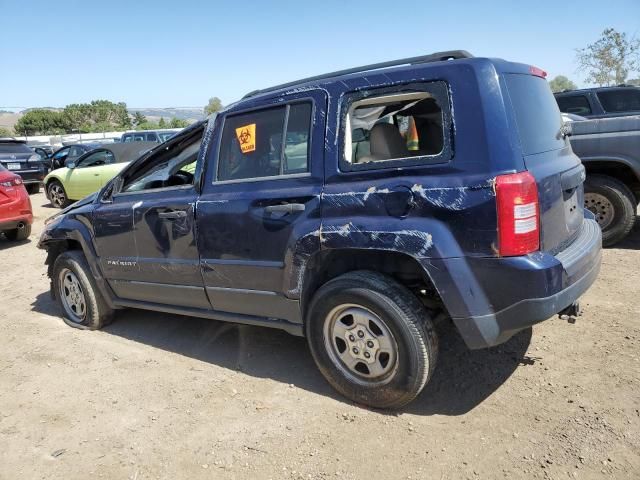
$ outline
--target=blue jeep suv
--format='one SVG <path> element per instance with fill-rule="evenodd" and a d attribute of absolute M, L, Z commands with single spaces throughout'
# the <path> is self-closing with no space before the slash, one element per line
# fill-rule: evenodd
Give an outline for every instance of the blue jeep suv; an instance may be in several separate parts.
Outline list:
<path fill-rule="evenodd" d="M 338 391 L 356 402 L 382 408 L 401 407 L 417 397 L 436 368 L 438 342 L 434 319 L 450 318 L 470 349 L 499 345 L 517 332 L 561 312 L 574 312 L 579 298 L 594 281 L 600 268 L 601 232 L 592 215 L 583 209 L 584 167 L 572 151 L 556 103 L 540 68 L 496 59 L 476 58 L 463 51 L 451 51 L 340 71 L 250 93 L 222 111 L 186 129 L 132 163 L 99 192 L 71 206 L 49 220 L 38 245 L 47 251 L 48 273 L 67 324 L 93 330 L 110 322 L 116 309 L 132 307 L 282 329 L 307 338 L 311 353 L 323 375 Z"/>

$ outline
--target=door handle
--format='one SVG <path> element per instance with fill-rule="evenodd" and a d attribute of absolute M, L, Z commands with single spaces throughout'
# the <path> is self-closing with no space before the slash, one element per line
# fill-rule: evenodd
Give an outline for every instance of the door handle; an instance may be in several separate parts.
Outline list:
<path fill-rule="evenodd" d="M 171 211 L 160 212 L 157 216 L 161 219 L 167 219 L 171 220 L 173 219 L 184 218 L 187 216 L 187 212 L 183 210 L 169 210 Z"/>
<path fill-rule="evenodd" d="M 272 205 L 265 207 L 264 211 L 267 213 L 280 212 L 284 213 L 288 213 L 301 212 L 305 210 L 305 204 L 299 203 L 290 203 L 286 204 Z"/>

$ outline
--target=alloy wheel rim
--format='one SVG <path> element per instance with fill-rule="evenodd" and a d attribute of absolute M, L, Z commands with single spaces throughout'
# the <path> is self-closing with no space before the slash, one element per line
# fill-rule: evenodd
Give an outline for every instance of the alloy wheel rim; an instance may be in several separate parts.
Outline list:
<path fill-rule="evenodd" d="M 391 331 L 382 319 L 377 315 L 364 307 L 357 305 L 348 304 L 336 307 L 326 317 L 323 330 L 325 347 L 334 365 L 346 376 L 357 383 L 366 384 L 384 384 L 389 382 L 395 375 L 398 365 L 398 345 Z"/>
<path fill-rule="evenodd" d="M 602 230 L 606 229 L 613 221 L 615 214 L 615 209 L 612 203 L 603 195 L 596 193 L 585 193 L 584 200 L 585 207 L 595 215 L 596 219 Z"/>
<path fill-rule="evenodd" d="M 51 201 L 55 206 L 59 207 L 63 205 L 65 198 L 64 191 L 60 185 L 55 184 L 50 187 L 50 197 Z"/>
<path fill-rule="evenodd" d="M 81 324 L 85 321 L 87 313 L 87 304 L 84 291 L 76 275 L 70 269 L 64 268 L 59 274 L 60 296 L 64 309 L 71 321 Z"/>

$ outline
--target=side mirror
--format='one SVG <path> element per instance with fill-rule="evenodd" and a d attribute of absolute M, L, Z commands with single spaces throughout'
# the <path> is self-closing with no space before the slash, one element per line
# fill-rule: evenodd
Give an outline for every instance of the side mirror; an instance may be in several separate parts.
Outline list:
<path fill-rule="evenodd" d="M 66 167 L 69 169 L 72 169 L 76 168 L 76 162 L 72 160 L 66 163 Z"/>

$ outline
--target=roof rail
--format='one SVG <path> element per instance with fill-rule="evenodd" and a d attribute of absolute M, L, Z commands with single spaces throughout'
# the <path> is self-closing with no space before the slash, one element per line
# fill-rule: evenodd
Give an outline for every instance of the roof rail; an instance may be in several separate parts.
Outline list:
<path fill-rule="evenodd" d="M 474 56 L 465 50 L 450 50 L 448 51 L 438 52 L 427 55 L 406 58 L 384 62 L 357 67 L 346 69 L 306 78 L 250 92 L 241 98 L 245 99 L 260 94 L 313 81 L 350 74 L 375 70 L 391 67 L 405 65 L 411 65 L 441 61 L 469 58 Z"/>

